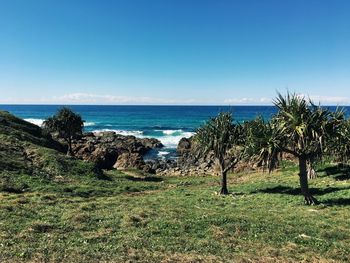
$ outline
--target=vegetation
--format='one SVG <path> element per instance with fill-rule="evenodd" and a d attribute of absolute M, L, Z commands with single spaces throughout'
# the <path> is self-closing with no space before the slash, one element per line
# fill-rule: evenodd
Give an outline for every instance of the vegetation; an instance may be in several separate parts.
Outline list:
<path fill-rule="evenodd" d="M 337 161 L 343 163 L 347 163 L 349 159 L 350 155 L 350 120 L 345 119 L 345 115 L 343 110 L 339 110 L 331 113 L 331 119 L 329 122 L 327 127 L 329 136 L 326 147 L 327 154 L 331 156 Z"/>
<path fill-rule="evenodd" d="M 231 113 L 220 113 L 217 117 L 210 120 L 196 131 L 195 139 L 199 145 L 199 149 L 204 155 L 212 152 L 219 168 L 220 168 L 221 182 L 221 189 L 220 194 L 224 195 L 228 195 L 227 182 L 227 173 L 237 164 L 240 159 L 242 151 L 243 137 L 242 128 L 240 124 L 233 124 L 233 119 Z"/>
<path fill-rule="evenodd" d="M 43 124 L 44 129 L 48 131 L 53 133 L 57 133 L 59 138 L 61 138 L 67 142 L 68 148 L 67 155 L 73 156 L 72 145 L 72 140 L 78 136 L 82 134 L 83 127 L 84 123 L 80 115 L 75 113 L 68 108 L 63 107 L 55 115 L 47 119 Z"/>
<path fill-rule="evenodd" d="M 288 93 L 285 97 L 279 94 L 274 103 L 278 111 L 267 123 L 260 116 L 254 120 L 244 123 L 243 128 L 240 124 L 232 124 L 232 116 L 228 113 L 222 113 L 217 117 L 212 119 L 197 130 L 195 137 L 199 143 L 200 150 L 205 153 L 212 152 L 218 163 L 220 168 L 222 180 L 222 194 L 227 194 L 226 179 L 226 173 L 240 161 L 242 154 L 242 146 L 244 146 L 244 156 L 261 167 L 267 167 L 270 172 L 278 167 L 284 154 L 290 155 L 298 160 L 300 188 L 306 204 L 311 205 L 319 203 L 310 193 L 308 180 L 316 177 L 316 172 L 314 168 L 316 161 L 320 161 L 325 156 L 332 156 L 333 160 L 347 162 L 350 152 L 350 121 L 345 119 L 343 110 L 333 112 L 316 105 L 299 95 Z"/>
<path fill-rule="evenodd" d="M 241 125 L 233 123 L 232 115 L 224 113 L 212 119 L 197 131 L 196 139 L 203 154 L 214 154 L 221 169 L 221 194 L 227 194 L 227 182 L 231 184 L 231 195 L 221 196 L 216 195 L 217 179 L 214 175 L 186 177 L 159 177 L 135 170 L 101 172 L 93 165 L 65 155 L 64 148 L 40 128 L 15 117 L 6 112 L 0 112 L 0 262 L 92 262 L 101 261 L 124 262 L 248 262 L 348 262 L 350 253 L 350 231 L 348 223 L 350 215 L 350 168 L 346 163 L 349 157 L 350 123 L 341 111 L 329 112 L 295 95 L 278 96 L 276 103 L 279 111 L 269 122 L 259 118 Z M 231 177 L 226 177 L 239 160 L 246 161 L 245 156 L 260 167 L 269 169 L 271 173 L 264 173 L 258 169 L 237 173 Z M 310 209 L 303 206 L 299 200 L 300 187 L 308 205 L 316 203 L 315 196 L 321 204 Z M 309 182 L 307 176 L 309 162 L 320 177 Z M 294 157 L 287 161 L 282 159 L 281 154 L 288 154 Z M 50 119 L 46 125 L 52 131 L 54 121 Z M 77 129 L 72 138 L 80 133 Z M 299 172 L 299 180 L 294 176 Z M 77 121 L 82 125 L 81 117 Z"/>
<path fill-rule="evenodd" d="M 19 174 L 7 174 L 6 177 L 11 177 L 11 184 L 20 190 L 15 192 L 4 189 L 0 191 L 0 262 L 94 262 L 98 261 L 119 262 L 248 262 L 307 262 L 347 262 L 350 254 L 350 233 L 348 222 L 350 215 L 350 178 L 346 171 L 334 166 L 320 166 L 318 170 L 319 178 L 310 182 L 311 190 L 323 204 L 310 209 L 305 208 L 298 197 L 298 182 L 294 174 L 298 168 L 293 164 L 285 163 L 284 168 L 270 174 L 257 172 L 253 173 L 238 173 L 227 178 L 233 194 L 225 197 L 216 195 L 217 177 L 212 176 L 200 177 L 149 177 L 139 176 L 132 170 L 133 176 L 115 171 L 109 171 L 104 180 L 79 174 L 50 179 Z"/>
<path fill-rule="evenodd" d="M 311 205 L 318 203 L 316 199 L 311 195 L 308 185 L 308 175 L 312 174 L 315 160 L 322 158 L 326 151 L 327 140 L 334 137 L 338 129 L 333 126 L 334 123 L 330 111 L 314 105 L 312 102 L 308 102 L 306 99 L 295 94 L 289 94 L 285 97 L 279 94 L 275 102 L 278 112 L 267 125 L 261 120 L 250 122 L 247 126 L 248 133 L 247 144 L 249 149 L 247 154 L 258 155 L 260 163 L 267 165 L 270 171 L 276 168 L 278 163 L 278 159 L 283 152 L 291 155 L 298 159 L 299 167 L 299 179 L 302 193 L 306 204 Z"/>

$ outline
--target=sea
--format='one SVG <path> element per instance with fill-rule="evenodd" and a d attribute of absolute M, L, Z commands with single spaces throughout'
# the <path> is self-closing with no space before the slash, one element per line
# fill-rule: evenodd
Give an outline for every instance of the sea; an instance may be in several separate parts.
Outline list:
<path fill-rule="evenodd" d="M 265 119 L 269 119 L 276 111 L 275 106 L 132 106 L 126 105 L 122 106 L 72 105 L 67 107 L 80 114 L 84 121 L 84 131 L 90 132 L 114 131 L 119 134 L 126 135 L 131 135 L 142 138 L 148 137 L 155 138 L 161 141 L 164 146 L 161 150 L 150 153 L 146 158 L 175 158 L 177 145 L 181 138 L 192 136 L 197 128 L 206 122 L 209 118 L 214 117 L 221 112 L 232 112 L 235 121 L 242 122 L 261 116 Z M 0 110 L 5 110 L 36 125 L 41 126 L 44 120 L 54 114 L 63 105 L 0 105 Z M 328 107 L 333 111 L 336 107 Z M 346 111 L 350 113 L 350 106 Z"/>

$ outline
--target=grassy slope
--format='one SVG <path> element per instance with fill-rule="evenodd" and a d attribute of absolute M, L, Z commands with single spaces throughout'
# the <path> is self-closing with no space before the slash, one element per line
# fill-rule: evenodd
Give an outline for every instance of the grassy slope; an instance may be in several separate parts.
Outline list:
<path fill-rule="evenodd" d="M 70 176 L 57 181 L 20 175 L 16 175 L 17 182 L 25 181 L 29 190 L 20 194 L 0 192 L 0 262 L 19 261 L 94 262 L 98 261 L 133 262 L 223 262 L 251 260 L 262 262 L 314 261 L 321 262 L 336 261 L 345 262 L 350 259 L 350 231 L 349 227 L 350 209 L 350 182 L 347 176 L 334 175 L 327 178 L 324 173 L 311 183 L 317 197 L 325 204 L 314 207 L 302 206 L 302 198 L 298 195 L 298 185 L 295 167 L 288 167 L 282 171 L 271 174 L 243 174 L 230 176 L 230 189 L 234 195 L 224 197 L 214 194 L 218 187 L 218 178 L 209 176 L 185 178 L 174 177 L 162 178 L 153 177 L 147 181 L 115 171 L 108 173 L 109 179 L 101 180 L 92 177 Z"/>
<path fill-rule="evenodd" d="M 299 194 L 296 168 L 292 166 L 273 174 L 243 174 L 230 176 L 230 189 L 234 195 L 224 197 L 214 194 L 218 187 L 218 178 L 209 176 L 185 178 L 175 177 L 161 178 L 149 177 L 146 181 L 134 176 L 135 171 L 128 171 L 129 175 L 114 171 L 108 172 L 106 176 L 97 176 L 91 164 L 69 158 L 55 150 L 58 146 L 43 134 L 38 127 L 0 111 L 0 262 L 26 261 L 85 262 L 107 261 L 124 262 L 159 262 L 217 262 L 242 261 L 248 258 L 254 261 L 270 262 L 281 261 L 349 261 L 350 226 L 350 184 L 348 175 L 323 176 L 311 183 L 317 196 L 325 204 L 317 207 L 305 207 Z"/>
<path fill-rule="evenodd" d="M 41 128 L 14 116 L 4 111 L 0 111 L 0 174 L 6 171 L 11 173 L 33 175 L 53 179 L 57 176 L 64 176 L 67 174 L 85 174 L 90 176 L 94 176 L 94 166 L 68 157 L 64 154 L 64 148 L 57 142 L 53 140 L 43 132 Z M 15 178 L 12 176 L 2 175 L 6 178 L 8 177 Z"/>

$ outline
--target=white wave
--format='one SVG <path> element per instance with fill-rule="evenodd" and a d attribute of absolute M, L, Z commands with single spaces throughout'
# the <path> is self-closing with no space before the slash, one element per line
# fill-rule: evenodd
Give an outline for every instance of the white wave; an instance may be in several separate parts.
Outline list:
<path fill-rule="evenodd" d="M 170 152 L 164 151 L 159 151 L 158 154 L 160 156 L 162 156 L 170 154 Z"/>
<path fill-rule="evenodd" d="M 84 122 L 84 126 L 93 126 L 97 124 L 93 122 Z"/>
<path fill-rule="evenodd" d="M 168 136 L 157 137 L 165 147 L 170 148 L 176 148 L 180 140 L 185 137 L 187 138 L 191 137 L 194 133 L 190 132 L 184 132 L 179 135 L 175 136 L 172 135 Z"/>
<path fill-rule="evenodd" d="M 161 132 L 166 135 L 173 135 L 177 133 L 181 133 L 184 131 L 180 129 L 176 130 L 156 130 L 154 131 Z"/>
<path fill-rule="evenodd" d="M 28 118 L 27 119 L 23 119 L 26 121 L 36 125 L 40 127 L 44 124 L 42 123 L 46 120 L 42 119 Z"/>
<path fill-rule="evenodd" d="M 194 133 L 192 132 L 184 132 L 181 130 L 176 130 L 176 133 L 179 133 L 175 135 L 174 136 L 175 132 L 171 132 L 170 134 L 166 134 L 165 136 L 145 136 L 142 131 L 136 130 L 130 131 L 124 130 L 106 129 L 102 129 L 100 130 L 96 130 L 92 131 L 96 134 L 103 132 L 106 132 L 111 131 L 117 133 L 115 134 L 120 134 L 126 136 L 131 135 L 140 138 L 155 138 L 159 140 L 165 147 L 166 148 L 176 148 L 180 140 L 185 137 L 188 138 L 194 135 Z M 165 152 L 164 150 L 164 154 L 165 156 Z"/>
<path fill-rule="evenodd" d="M 141 131 L 136 131 L 138 130 L 134 131 L 120 130 L 108 129 L 103 129 L 99 130 L 94 130 L 93 133 L 98 134 L 104 132 L 115 132 L 116 134 L 125 135 L 123 136 L 128 136 L 130 135 L 138 137 L 142 137 L 143 132 Z"/>

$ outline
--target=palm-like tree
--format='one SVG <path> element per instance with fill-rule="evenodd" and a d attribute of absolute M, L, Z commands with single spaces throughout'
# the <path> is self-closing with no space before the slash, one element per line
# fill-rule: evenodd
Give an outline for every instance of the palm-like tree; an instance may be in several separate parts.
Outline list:
<path fill-rule="evenodd" d="M 329 120 L 329 111 L 321 108 L 320 106 L 316 106 L 311 102 L 302 97 L 295 94 L 289 94 L 285 97 L 278 93 L 278 97 L 275 99 L 274 103 L 278 110 L 278 112 L 271 120 L 269 124 L 261 125 L 259 133 L 254 133 L 246 139 L 249 141 L 251 146 L 246 148 L 252 148 L 256 150 L 251 152 L 256 155 L 256 151 L 260 151 L 260 160 L 264 160 L 270 171 L 276 168 L 276 164 L 280 153 L 287 153 L 291 154 L 297 158 L 299 163 L 299 176 L 301 191 L 305 199 L 305 203 L 309 205 L 317 203 L 317 200 L 311 195 L 308 185 L 308 161 L 312 165 L 314 160 L 321 157 L 324 152 L 325 141 L 327 136 L 327 131 L 326 126 Z M 265 138 L 260 143 L 256 143 L 260 134 L 265 134 Z"/>
<path fill-rule="evenodd" d="M 326 148 L 326 152 L 336 160 L 342 163 L 346 163 L 350 157 L 350 120 L 345 118 L 345 114 L 343 109 L 337 109 L 337 111 L 331 113 L 331 117 L 326 127 L 328 135 L 327 145 Z"/>
<path fill-rule="evenodd" d="M 226 195 L 228 194 L 227 183 L 227 172 L 234 168 L 240 159 L 243 139 L 242 126 L 239 124 L 233 124 L 232 113 L 221 113 L 216 117 L 211 119 L 197 130 L 194 138 L 198 144 L 199 151 L 203 154 L 207 154 L 212 152 L 220 169 L 221 179 L 221 189 L 220 194 Z"/>
<path fill-rule="evenodd" d="M 257 117 L 256 119 L 249 121 L 245 122 L 243 126 L 246 135 L 245 146 L 245 150 L 244 155 L 253 162 L 257 163 L 258 167 L 268 168 L 270 172 L 278 166 L 279 160 L 279 156 L 281 152 L 279 148 L 281 136 L 279 136 L 279 130 L 275 128 L 275 124 L 273 120 L 267 122 L 261 117 Z"/>

